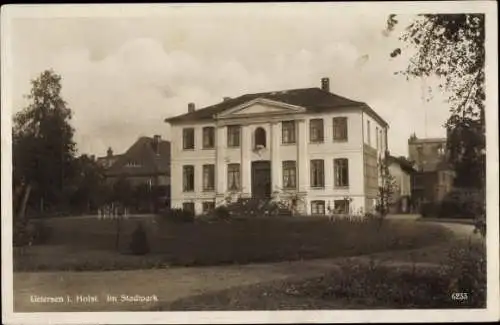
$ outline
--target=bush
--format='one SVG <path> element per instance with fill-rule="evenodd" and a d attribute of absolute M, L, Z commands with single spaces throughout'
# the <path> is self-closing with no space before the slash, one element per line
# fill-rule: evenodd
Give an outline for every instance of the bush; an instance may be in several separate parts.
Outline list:
<path fill-rule="evenodd" d="M 475 218 L 481 215 L 485 206 L 485 198 L 481 191 L 470 189 L 455 188 L 445 196 L 439 206 L 438 217 L 443 218 Z"/>
<path fill-rule="evenodd" d="M 225 206 L 218 206 L 211 212 L 212 216 L 217 220 L 225 221 L 230 219 L 231 214 L 230 213 L 229 209 Z"/>
<path fill-rule="evenodd" d="M 42 220 L 19 220 L 14 223 L 13 236 L 13 246 L 40 245 L 47 243 L 52 233 L 52 229 L 46 225 L 46 223 Z"/>
<path fill-rule="evenodd" d="M 188 210 L 173 208 L 174 209 L 169 209 L 165 211 L 162 215 L 165 220 L 173 222 L 181 223 L 185 223 L 194 222 L 195 217 L 193 212 Z"/>
<path fill-rule="evenodd" d="M 486 286 L 487 282 L 486 275 L 487 271 L 486 258 L 486 251 L 484 243 L 469 243 L 453 247 L 449 253 L 448 260 L 444 267 L 444 274 L 449 284 L 449 291 L 459 293 L 468 293 L 467 303 L 477 307 L 484 307 L 486 296 Z"/>
<path fill-rule="evenodd" d="M 428 203 L 423 203 L 420 207 L 420 213 L 422 217 L 437 217 L 437 213 L 439 205 L 437 203 L 433 202 L 426 202 Z"/>
<path fill-rule="evenodd" d="M 136 228 L 132 234 L 132 237 L 130 245 L 130 249 L 133 255 L 144 255 L 149 253 L 150 249 L 149 244 L 147 239 L 147 235 L 141 223 L 138 223 L 137 227 Z"/>

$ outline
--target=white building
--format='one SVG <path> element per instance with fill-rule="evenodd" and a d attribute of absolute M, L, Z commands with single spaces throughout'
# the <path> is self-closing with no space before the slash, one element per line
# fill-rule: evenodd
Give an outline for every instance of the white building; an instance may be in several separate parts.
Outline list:
<path fill-rule="evenodd" d="M 226 98 L 218 104 L 197 110 L 191 102 L 187 114 L 165 119 L 171 126 L 171 189 L 172 207 L 192 209 L 198 214 L 212 208 L 225 200 L 231 192 L 243 197 L 251 197 L 281 199 L 300 197 L 300 209 L 306 214 L 323 214 L 334 209 L 339 212 L 360 214 L 374 209 L 378 192 L 378 160 L 387 148 L 387 134 L 388 124 L 372 109 L 366 104 L 338 96 L 329 92 L 329 78 L 322 78 L 320 88 L 308 88 L 243 95 L 236 98 Z"/>

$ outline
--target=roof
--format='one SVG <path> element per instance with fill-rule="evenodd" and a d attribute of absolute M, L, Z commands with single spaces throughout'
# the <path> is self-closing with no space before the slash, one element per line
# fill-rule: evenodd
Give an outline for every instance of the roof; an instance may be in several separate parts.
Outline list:
<path fill-rule="evenodd" d="M 420 138 L 422 139 L 416 138 L 411 138 L 407 141 L 410 143 L 444 143 L 448 140 L 445 138 Z"/>
<path fill-rule="evenodd" d="M 106 173 L 109 176 L 127 175 L 132 176 L 163 174 L 170 175 L 170 141 L 159 140 L 158 154 L 155 153 L 154 139 L 149 137 L 140 137 L 124 154 L 120 155 L 114 164 L 110 167 Z M 126 164 L 132 161 L 140 163 L 140 166 L 136 167 L 127 167 Z"/>
<path fill-rule="evenodd" d="M 347 107 L 353 107 L 362 108 L 384 126 L 388 126 L 387 122 L 365 103 L 352 100 L 318 88 L 304 88 L 300 89 L 296 89 L 247 94 L 234 98 L 228 99 L 217 104 L 203 108 L 177 116 L 165 119 L 165 122 L 173 123 L 180 122 L 187 122 L 205 120 L 212 120 L 214 115 L 244 103 L 258 98 L 262 98 L 302 107 L 306 108 L 306 113 L 317 113 L 328 112 L 335 109 Z"/>
<path fill-rule="evenodd" d="M 411 173 L 416 171 L 414 167 L 413 168 L 413 164 L 404 157 L 395 157 L 390 155 L 388 156 L 388 160 L 390 163 L 394 163 L 399 165 L 402 170 L 408 173 Z"/>

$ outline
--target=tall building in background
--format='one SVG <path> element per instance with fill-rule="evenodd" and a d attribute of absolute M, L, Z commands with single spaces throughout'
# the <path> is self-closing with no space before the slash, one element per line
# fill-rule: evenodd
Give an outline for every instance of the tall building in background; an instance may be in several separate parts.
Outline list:
<path fill-rule="evenodd" d="M 412 195 L 414 206 L 418 206 L 423 203 L 428 202 L 436 202 L 441 201 L 448 192 L 452 189 L 454 177 L 454 172 L 448 161 L 448 156 L 446 146 L 447 138 L 423 138 L 419 139 L 414 133 L 408 140 L 409 159 L 417 171 L 413 173 L 412 180 Z"/>

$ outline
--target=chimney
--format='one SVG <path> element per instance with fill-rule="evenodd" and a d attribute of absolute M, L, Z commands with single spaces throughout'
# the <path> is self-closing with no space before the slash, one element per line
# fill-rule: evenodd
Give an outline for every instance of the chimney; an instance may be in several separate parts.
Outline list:
<path fill-rule="evenodd" d="M 153 140 L 153 149 L 155 153 L 155 154 L 159 155 L 159 145 L 161 140 L 161 136 L 159 135 L 154 135 Z"/>
<path fill-rule="evenodd" d="M 189 103 L 188 106 L 188 113 L 191 113 L 195 111 L 195 103 Z"/>
<path fill-rule="evenodd" d="M 223 100 L 224 102 L 229 100 L 232 98 L 230 97 L 223 97 Z"/>
<path fill-rule="evenodd" d="M 326 77 L 321 79 L 321 88 L 324 92 L 325 91 L 329 92 L 330 91 L 329 82 L 329 78 Z"/>
<path fill-rule="evenodd" d="M 109 147 L 107 151 L 107 157 L 112 157 L 113 155 L 113 151 L 111 147 Z"/>

